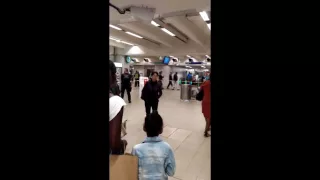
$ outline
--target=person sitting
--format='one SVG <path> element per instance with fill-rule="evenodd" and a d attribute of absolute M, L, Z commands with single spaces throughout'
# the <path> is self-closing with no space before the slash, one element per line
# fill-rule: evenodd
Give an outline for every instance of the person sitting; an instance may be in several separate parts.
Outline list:
<path fill-rule="evenodd" d="M 143 128 L 147 135 L 147 138 L 140 144 L 135 145 L 132 151 L 132 155 L 137 156 L 139 160 L 138 162 L 139 174 L 139 180 L 156 180 L 154 179 L 168 180 L 168 176 L 173 176 L 175 172 L 176 166 L 174 155 L 173 151 L 170 145 L 162 140 L 159 136 L 163 131 L 163 121 L 161 116 L 156 112 L 154 112 L 149 115 L 145 117 L 144 127 Z"/>

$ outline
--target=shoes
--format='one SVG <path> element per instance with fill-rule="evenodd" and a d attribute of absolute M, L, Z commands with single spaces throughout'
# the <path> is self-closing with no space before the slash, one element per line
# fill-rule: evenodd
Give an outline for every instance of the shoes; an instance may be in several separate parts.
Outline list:
<path fill-rule="evenodd" d="M 210 133 L 206 132 L 204 134 L 205 137 L 210 137 L 212 135 Z"/>

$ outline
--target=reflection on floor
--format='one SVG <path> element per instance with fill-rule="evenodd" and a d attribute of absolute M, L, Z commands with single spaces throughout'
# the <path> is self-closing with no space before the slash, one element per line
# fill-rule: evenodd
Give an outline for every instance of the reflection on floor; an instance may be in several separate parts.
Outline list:
<path fill-rule="evenodd" d="M 209 180 L 211 167 L 210 162 L 210 138 L 204 138 L 203 133 L 205 126 L 205 121 L 201 111 L 201 103 L 197 101 L 186 102 L 180 101 L 180 91 L 174 90 L 164 90 L 163 95 L 160 100 L 158 111 L 164 121 L 165 126 L 162 134 L 162 138 L 171 145 L 175 152 L 175 156 L 177 167 L 176 172 L 173 178 L 169 178 L 169 180 Z M 144 102 L 139 97 L 138 88 L 133 88 L 131 95 L 132 97 L 132 103 L 126 105 L 124 112 L 124 119 L 128 119 L 127 126 L 127 135 L 124 137 L 128 142 L 127 152 L 131 152 L 132 148 L 135 144 L 141 143 L 146 136 L 143 130 L 143 124 L 145 113 Z M 127 103 L 127 97 L 125 94 L 124 98 Z"/>

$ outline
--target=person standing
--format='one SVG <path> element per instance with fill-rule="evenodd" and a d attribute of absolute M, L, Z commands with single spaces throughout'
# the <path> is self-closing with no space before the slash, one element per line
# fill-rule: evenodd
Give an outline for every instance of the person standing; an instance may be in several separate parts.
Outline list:
<path fill-rule="evenodd" d="M 201 84 L 200 91 L 203 91 L 202 106 L 202 112 L 206 121 L 206 124 L 204 134 L 205 137 L 209 137 L 211 135 L 208 132 L 210 131 L 211 121 L 211 111 L 210 113 L 211 107 L 211 83 L 209 75 L 206 76 L 206 80 L 202 85 Z"/>
<path fill-rule="evenodd" d="M 131 154 L 138 157 L 138 169 L 139 175 L 138 173 L 139 180 L 168 180 L 168 176 L 174 176 L 176 169 L 176 163 L 173 150 L 171 146 L 167 143 L 162 140 L 160 135 L 163 131 L 163 120 L 161 116 L 157 112 L 153 112 L 153 113 L 145 117 L 145 121 L 142 129 L 146 132 L 147 136 L 145 140 L 141 143 L 134 146 Z"/>
<path fill-rule="evenodd" d="M 138 71 L 137 70 L 134 76 L 135 80 L 135 87 L 139 87 L 139 81 L 140 75 Z"/>
<path fill-rule="evenodd" d="M 174 89 L 174 88 L 178 87 L 177 86 L 178 76 L 176 71 L 173 78 L 173 83 L 174 81 L 173 86 L 173 91 Z M 177 88 L 177 89 L 178 89 L 179 88 Z"/>
<path fill-rule="evenodd" d="M 171 85 L 173 88 L 172 79 L 173 81 L 172 76 L 172 71 L 169 75 L 169 83 L 167 87 L 168 90 Z"/>
<path fill-rule="evenodd" d="M 164 76 L 162 76 L 162 71 L 160 71 L 159 74 L 159 83 L 161 87 L 161 89 L 165 89 L 163 87 L 162 79 L 163 81 Z"/>
<path fill-rule="evenodd" d="M 131 91 L 132 87 L 131 88 L 132 82 L 132 75 L 128 73 L 128 68 L 125 68 L 124 72 L 121 76 L 121 98 L 124 98 L 124 92 L 127 91 L 127 94 L 129 103 L 131 103 L 131 93 L 130 95 Z"/>
<path fill-rule="evenodd" d="M 113 94 L 112 89 L 109 89 L 109 139 L 110 153 L 113 154 L 118 154 L 116 155 L 124 154 L 127 143 L 128 144 L 126 140 L 121 140 L 121 127 L 124 107 L 126 104 L 123 99 L 118 96 Z M 109 88 L 116 87 L 116 68 L 113 62 L 109 60 Z"/>
<path fill-rule="evenodd" d="M 159 99 L 162 95 L 162 90 L 161 86 L 158 82 L 157 80 L 158 78 L 158 74 L 157 72 L 153 72 L 152 75 L 151 80 L 146 83 L 142 90 L 142 92 L 141 99 L 145 101 L 145 105 L 146 115 L 149 115 L 152 107 L 152 112 L 157 111 L 158 107 Z"/>

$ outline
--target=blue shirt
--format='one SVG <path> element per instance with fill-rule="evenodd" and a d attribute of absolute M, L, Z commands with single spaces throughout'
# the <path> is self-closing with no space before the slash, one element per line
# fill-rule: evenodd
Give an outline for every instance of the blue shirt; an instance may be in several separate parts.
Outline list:
<path fill-rule="evenodd" d="M 143 143 L 134 146 L 132 151 L 132 155 L 138 156 L 139 160 L 138 167 L 139 165 L 139 180 L 168 180 L 168 176 L 174 176 L 176 166 L 174 156 L 172 149 L 168 143 L 164 142 L 161 138 L 157 136 L 158 137 L 147 137 Z"/>

